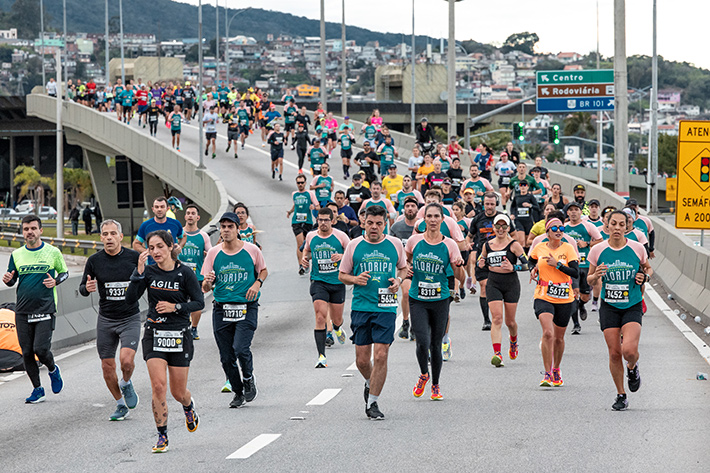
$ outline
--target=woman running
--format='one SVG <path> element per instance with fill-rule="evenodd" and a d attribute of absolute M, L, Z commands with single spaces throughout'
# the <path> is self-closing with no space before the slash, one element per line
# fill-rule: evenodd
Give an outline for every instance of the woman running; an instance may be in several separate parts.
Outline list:
<path fill-rule="evenodd" d="M 442 205 L 430 202 L 425 208 L 426 232 L 419 234 L 414 234 L 408 240 L 405 249 L 409 266 L 409 274 L 412 280 L 409 292 L 410 320 L 416 343 L 416 355 L 421 373 L 413 392 L 414 397 L 421 397 L 430 378 L 428 366 L 431 356 L 431 400 L 443 400 L 439 386 L 439 379 L 443 363 L 442 348 L 442 340 L 446 331 L 449 317 L 449 308 L 454 277 L 459 277 L 462 270 L 463 261 L 456 242 L 442 234 L 440 230 L 444 215 Z"/>
<path fill-rule="evenodd" d="M 204 309 L 203 293 L 194 271 L 176 260 L 173 255 L 173 236 L 165 230 L 157 230 L 149 234 L 146 239 L 148 249 L 140 255 L 137 268 L 133 271 L 126 295 L 126 303 L 130 305 L 136 302 L 147 289 L 149 307 L 142 344 L 142 348 L 152 386 L 152 408 L 158 432 L 158 440 L 153 449 L 154 454 L 168 451 L 167 421 L 168 411 L 166 400 L 169 373 L 170 390 L 173 396 L 183 406 L 187 430 L 192 433 L 197 429 L 199 421 L 187 383 L 190 362 L 193 356 L 193 340 L 190 328 L 190 313 Z M 147 266 L 148 255 L 152 257 L 156 264 Z"/>
<path fill-rule="evenodd" d="M 551 185 L 551 193 L 546 200 L 546 203 L 550 203 L 554 204 L 557 210 L 564 210 L 565 206 L 569 203 L 569 199 L 562 194 L 561 185 L 557 183 Z"/>
<path fill-rule="evenodd" d="M 563 381 L 560 374 L 560 365 L 565 346 L 564 335 L 572 313 L 574 298 L 572 279 L 579 276 L 578 254 L 572 245 L 562 240 L 565 227 L 563 222 L 557 217 L 547 219 L 546 228 L 547 241 L 538 244 L 530 252 L 531 281 L 537 281 L 534 297 L 534 310 L 543 331 L 541 349 L 545 373 L 540 387 L 563 386 Z"/>
<path fill-rule="evenodd" d="M 496 367 L 504 367 L 501 349 L 503 315 L 505 311 L 505 323 L 509 331 L 509 358 L 514 361 L 518 355 L 516 311 L 518 302 L 520 298 L 520 284 L 517 271 L 528 270 L 527 259 L 521 245 L 508 234 L 511 223 L 509 217 L 503 213 L 494 217 L 493 224 L 495 237 L 484 244 L 478 264 L 482 268 L 487 266 L 488 274 L 488 280 L 486 288 L 487 300 L 491 316 L 491 337 L 494 354 L 491 360 L 491 364 Z"/>

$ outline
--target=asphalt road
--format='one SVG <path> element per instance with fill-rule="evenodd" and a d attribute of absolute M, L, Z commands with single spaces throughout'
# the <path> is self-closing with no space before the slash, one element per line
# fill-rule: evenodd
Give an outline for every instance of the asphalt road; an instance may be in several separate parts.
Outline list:
<path fill-rule="evenodd" d="M 65 391 L 36 406 L 22 403 L 32 388 L 25 376 L 0 376 L 0 463 L 4 472 L 35 471 L 246 471 L 273 472 L 348 471 L 588 471 L 658 472 L 663 471 L 708 471 L 707 447 L 710 442 L 710 381 L 696 381 L 696 371 L 710 372 L 706 362 L 659 308 L 649 303 L 640 344 L 642 388 L 631 396 L 627 412 L 611 411 L 615 390 L 608 370 L 606 348 L 594 314 L 584 323 L 581 336 L 568 336 L 562 371 L 565 387 L 540 389 L 542 363 L 538 346 L 541 330 L 532 312 L 532 288 L 523 274 L 523 292 L 518 312 L 520 357 L 497 370 L 489 364 L 492 351 L 488 332 L 482 332 L 478 296 L 469 296 L 461 303 L 452 305 L 451 331 L 453 358 L 444 365 L 441 382 L 443 402 L 416 399 L 410 394 L 418 375 L 413 342 L 396 339 L 391 350 L 388 379 L 379 402 L 387 420 L 373 423 L 365 417 L 361 377 L 354 367 L 354 347 L 348 343 L 328 349 L 328 369 L 315 370 L 316 352 L 312 333 L 314 317 L 308 292 L 309 280 L 297 275 L 293 236 L 286 215 L 297 170 L 287 165 L 283 182 L 270 180 L 268 155 L 262 150 L 258 136 L 251 136 L 238 161 L 225 152 L 226 129 L 219 125 L 218 158 L 204 163 L 221 177 L 231 196 L 248 204 L 261 241 L 270 274 L 262 291 L 259 326 L 253 343 L 258 399 L 241 409 L 227 408 L 232 395 L 219 393 L 224 380 L 208 310 L 202 320 L 189 382 L 201 421 L 195 434 L 185 430 L 181 406 L 169 397 L 169 452 L 161 456 L 150 453 L 156 436 L 150 405 L 150 387 L 144 362 L 139 353 L 134 381 L 142 402 L 125 422 L 108 422 L 115 405 L 102 380 L 99 359 L 92 344 L 75 348 L 59 361 L 66 383 Z M 197 160 L 196 130 L 185 126 L 181 151 Z M 161 124 L 157 139 L 169 143 L 169 131 Z M 333 166 L 335 178 L 343 183 L 340 166 Z M 297 159 L 294 151 L 285 151 L 290 164 Z M 350 295 L 344 316 L 348 328 Z M 48 376 L 43 368 L 41 378 L 48 387 Z"/>

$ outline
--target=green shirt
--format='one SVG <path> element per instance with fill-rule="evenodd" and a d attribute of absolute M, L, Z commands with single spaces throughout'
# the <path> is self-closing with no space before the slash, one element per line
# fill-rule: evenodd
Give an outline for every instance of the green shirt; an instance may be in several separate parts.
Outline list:
<path fill-rule="evenodd" d="M 606 274 L 601 279 L 602 284 L 601 295 L 602 300 L 620 309 L 626 309 L 641 302 L 643 296 L 641 286 L 636 283 L 635 278 L 642 266 L 646 261 L 646 250 L 640 243 L 628 240 L 626 245 L 620 249 L 616 250 L 611 247 L 607 241 L 601 243 L 592 248 L 589 257 L 590 263 L 596 266 L 604 264 L 608 267 Z"/>
<path fill-rule="evenodd" d="M 239 120 L 239 124 L 242 126 L 249 126 L 249 114 L 247 109 L 238 108 L 236 114 Z"/>
<path fill-rule="evenodd" d="M 207 234 L 201 230 L 194 233 L 185 232 L 186 237 L 186 241 L 181 251 L 179 258 L 185 265 L 195 271 L 198 281 L 202 281 L 204 278 L 201 273 L 202 266 L 204 261 L 205 252 L 211 248 Z"/>
<path fill-rule="evenodd" d="M 450 298 L 449 278 L 454 276 L 451 260 L 460 254 L 456 245 L 452 240 L 446 238 L 439 243 L 432 245 L 426 241 L 423 234 L 414 235 L 408 240 L 406 252 L 412 255 L 412 264 L 413 274 L 409 294 L 410 298 L 421 301 L 440 301 Z"/>
<path fill-rule="evenodd" d="M 59 274 L 69 272 L 60 250 L 53 246 L 42 242 L 39 248 L 31 249 L 23 246 L 13 251 L 11 255 L 8 267 L 8 272 L 16 271 L 13 280 L 18 280 L 15 312 L 19 314 L 52 314 L 57 312 L 57 294 L 56 287 L 48 288 L 44 286 L 43 281 L 49 276 L 56 278 Z"/>
<path fill-rule="evenodd" d="M 313 224 L 312 212 L 311 211 L 310 206 L 318 203 L 318 202 L 313 191 L 306 191 L 302 192 L 294 191 L 292 197 L 294 204 L 294 210 L 291 224 Z"/>
<path fill-rule="evenodd" d="M 540 187 L 532 176 L 526 175 L 524 179 L 529 183 L 529 190 L 531 194 L 535 189 L 536 190 Z M 521 180 L 519 179 L 517 174 L 511 178 L 509 186 L 515 190 L 516 195 L 520 194 L 519 189 L 519 184 Z"/>
<path fill-rule="evenodd" d="M 311 280 L 324 282 L 329 284 L 338 285 L 342 285 L 338 278 L 338 274 L 339 262 L 333 262 L 331 257 L 335 254 L 343 254 L 348 243 L 349 239 L 345 233 L 333 228 L 331 235 L 324 238 L 319 235 L 317 231 L 311 232 L 307 234 L 304 251 L 310 250 L 312 259 L 311 268 Z"/>
<path fill-rule="evenodd" d="M 215 301 L 221 303 L 242 303 L 251 302 L 246 299 L 246 292 L 255 282 L 258 275 L 266 266 L 261 251 L 253 244 L 245 242 L 243 248 L 232 255 L 226 253 L 221 244 L 210 249 L 203 265 L 202 272 L 203 276 L 212 271 L 216 272 L 213 293 Z M 255 300 L 261 295 L 259 291 Z"/>
<path fill-rule="evenodd" d="M 326 201 L 330 201 L 332 197 L 333 187 L 333 178 L 329 176 L 326 177 L 322 176 L 316 176 L 316 185 L 325 184 L 325 187 L 322 187 L 315 190 L 317 198 L 320 202 Z"/>
<path fill-rule="evenodd" d="M 375 137 L 377 133 L 377 129 L 372 125 L 368 125 L 365 129 L 364 132 L 365 138 L 368 140 L 374 140 Z"/>
<path fill-rule="evenodd" d="M 297 113 L 297 109 L 294 107 L 287 107 L 285 111 L 285 123 L 287 124 L 291 124 L 295 122 L 295 116 Z"/>
<path fill-rule="evenodd" d="M 319 148 L 312 148 L 310 154 L 310 158 L 311 168 L 316 172 L 320 172 L 321 165 L 325 162 L 326 156 L 323 150 Z"/>
<path fill-rule="evenodd" d="M 348 150 L 352 148 L 352 141 L 350 135 L 346 134 L 342 134 L 340 138 L 341 148 L 344 150 Z"/>
<path fill-rule="evenodd" d="M 382 148 L 379 154 L 380 156 L 380 173 L 384 176 L 388 174 L 389 165 L 394 164 L 394 158 L 395 148 L 391 145 L 385 144 Z"/>

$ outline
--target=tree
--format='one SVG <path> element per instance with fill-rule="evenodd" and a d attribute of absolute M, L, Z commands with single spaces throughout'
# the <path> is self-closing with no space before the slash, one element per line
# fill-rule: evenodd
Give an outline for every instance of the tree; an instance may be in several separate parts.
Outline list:
<path fill-rule="evenodd" d="M 523 52 L 531 55 L 535 55 L 534 48 L 536 43 L 539 42 L 539 38 L 536 33 L 525 32 L 521 33 L 516 33 L 509 36 L 505 41 L 501 49 L 503 53 L 506 53 L 515 50 Z"/>
<path fill-rule="evenodd" d="M 595 126 L 590 113 L 586 112 L 575 112 L 565 118 L 563 132 L 564 136 L 578 136 L 582 138 L 590 139 L 594 137 L 596 132 Z M 582 142 L 580 146 L 581 159 L 584 159 L 584 143 Z"/>
<path fill-rule="evenodd" d="M 12 6 L 10 14 L 7 22 L 18 30 L 18 37 L 23 38 L 38 38 L 40 30 L 40 21 L 39 23 L 40 13 L 39 2 L 36 0 L 16 0 Z M 44 17 L 46 26 L 51 23 L 51 18 L 48 14 L 45 5 Z"/>
<path fill-rule="evenodd" d="M 93 194 L 93 188 L 89 171 L 79 168 L 64 168 L 64 185 L 71 199 L 70 208 L 74 207 L 78 204 L 86 200 L 89 196 Z"/>
<path fill-rule="evenodd" d="M 539 59 L 535 66 L 535 70 L 540 70 L 544 71 L 549 70 L 564 70 L 564 64 L 559 61 L 551 59 Z"/>
<path fill-rule="evenodd" d="M 19 200 L 26 198 L 35 202 L 35 210 L 44 205 L 44 187 L 52 187 L 53 178 L 42 177 L 38 171 L 34 167 L 30 166 L 21 165 L 15 168 L 15 172 L 14 185 L 20 185 Z"/>
<path fill-rule="evenodd" d="M 477 128 L 474 134 L 479 134 L 491 132 L 483 135 L 471 138 L 471 142 L 469 146 L 474 149 L 481 143 L 486 143 L 495 152 L 502 150 L 511 139 L 511 133 L 506 129 L 511 127 L 505 127 L 496 122 L 492 122 L 491 124 L 483 127 Z M 493 132 L 494 130 L 498 130 L 500 129 L 505 129 L 505 131 Z"/>

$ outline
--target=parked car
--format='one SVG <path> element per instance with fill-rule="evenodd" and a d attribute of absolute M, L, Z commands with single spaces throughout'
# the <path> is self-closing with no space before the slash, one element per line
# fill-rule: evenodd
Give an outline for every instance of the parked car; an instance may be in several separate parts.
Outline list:
<path fill-rule="evenodd" d="M 34 209 L 35 204 L 34 201 L 30 200 L 23 200 L 16 206 L 15 211 L 18 213 L 23 214 L 27 214 L 31 213 Z"/>
<path fill-rule="evenodd" d="M 3 219 L 14 219 L 19 218 L 18 214 L 15 210 L 8 208 L 0 208 L 0 218 Z"/>
<path fill-rule="evenodd" d="M 56 219 L 57 217 L 57 210 L 50 206 L 42 206 L 39 212 L 38 216 L 42 219 Z"/>

